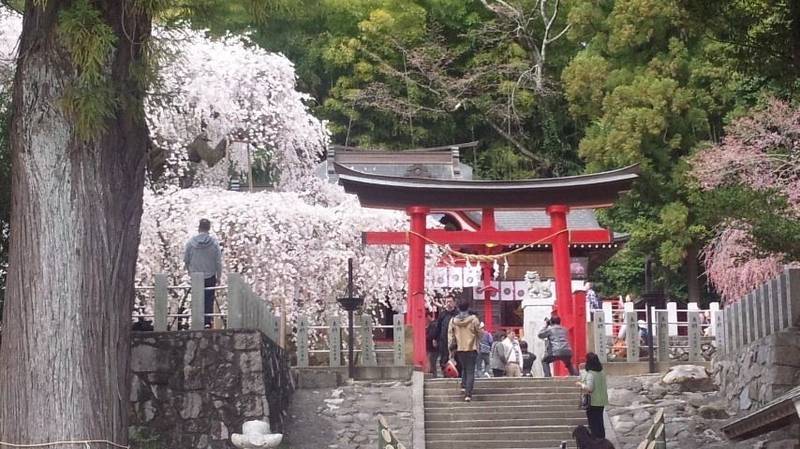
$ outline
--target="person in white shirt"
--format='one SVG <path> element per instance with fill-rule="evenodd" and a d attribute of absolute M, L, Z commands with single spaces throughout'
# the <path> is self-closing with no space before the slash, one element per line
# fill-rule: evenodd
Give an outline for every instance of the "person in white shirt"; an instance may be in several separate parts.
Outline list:
<path fill-rule="evenodd" d="M 521 372 L 522 360 L 521 349 L 519 345 L 519 341 L 514 331 L 510 330 L 507 335 L 507 338 L 503 341 L 506 351 L 506 377 L 521 377 L 522 373 Z"/>

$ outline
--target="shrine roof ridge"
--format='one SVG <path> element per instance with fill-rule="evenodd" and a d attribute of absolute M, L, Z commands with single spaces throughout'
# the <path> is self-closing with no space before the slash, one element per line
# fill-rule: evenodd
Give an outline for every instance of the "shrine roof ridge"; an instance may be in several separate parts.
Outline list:
<path fill-rule="evenodd" d="M 449 152 L 454 149 L 461 149 L 478 147 L 479 142 L 477 141 L 440 146 L 423 148 L 418 148 L 398 150 L 380 149 L 346 146 L 333 144 L 329 147 L 337 151 L 342 151 L 362 153 L 386 153 L 390 154 L 405 153 L 416 153 L 439 152 Z"/>
<path fill-rule="evenodd" d="M 432 208 L 469 210 L 490 207 L 498 209 L 543 209 L 550 205 L 560 204 L 578 208 L 595 208 L 611 206 L 621 192 L 628 191 L 639 173 L 639 165 L 635 164 L 619 169 L 597 173 L 562 177 L 521 180 L 472 180 L 419 178 L 379 175 L 360 172 L 337 163 L 334 168 L 346 192 L 356 194 L 363 207 L 398 209 L 414 206 L 424 206 Z"/>

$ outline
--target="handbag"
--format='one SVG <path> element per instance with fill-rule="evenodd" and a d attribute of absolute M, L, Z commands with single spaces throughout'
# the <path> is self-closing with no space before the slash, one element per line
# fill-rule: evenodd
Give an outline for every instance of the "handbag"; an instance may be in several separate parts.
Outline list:
<path fill-rule="evenodd" d="M 581 396 L 580 405 L 580 409 L 584 410 L 588 410 L 591 405 L 591 394 L 587 393 L 582 393 Z"/>
<path fill-rule="evenodd" d="M 443 371 L 445 377 L 452 378 L 456 378 L 460 377 L 459 372 L 453 359 L 449 359 L 445 365 Z"/>

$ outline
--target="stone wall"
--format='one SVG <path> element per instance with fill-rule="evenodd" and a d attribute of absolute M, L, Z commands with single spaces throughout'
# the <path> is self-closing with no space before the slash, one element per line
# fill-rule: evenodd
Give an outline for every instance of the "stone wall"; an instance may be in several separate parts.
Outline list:
<path fill-rule="evenodd" d="M 156 442 L 146 445 L 150 448 L 177 449 L 212 449 L 233 448 L 229 440 L 231 433 L 240 432 L 243 421 L 268 418 L 274 431 L 280 431 L 293 389 L 288 359 L 284 351 L 261 333 L 253 330 L 158 332 L 133 332 L 131 367 L 133 373 L 130 397 L 130 425 L 139 432 L 144 428 L 146 434 L 155 436 Z"/>
<path fill-rule="evenodd" d="M 717 352 L 713 360 L 714 381 L 720 386 L 720 394 L 740 410 L 755 410 L 794 387 L 800 383 L 800 329 L 793 327 L 757 340 L 733 351 Z"/>

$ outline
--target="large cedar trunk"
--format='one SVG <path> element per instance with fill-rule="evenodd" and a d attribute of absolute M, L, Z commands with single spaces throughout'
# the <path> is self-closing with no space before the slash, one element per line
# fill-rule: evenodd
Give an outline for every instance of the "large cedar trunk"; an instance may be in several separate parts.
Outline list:
<path fill-rule="evenodd" d="M 701 298 L 699 263 L 699 253 L 696 243 L 689 246 L 685 260 L 686 267 L 688 298 L 688 302 L 699 302 Z"/>
<path fill-rule="evenodd" d="M 0 441 L 23 444 L 70 440 L 102 439 L 127 444 L 127 407 L 129 392 L 130 317 L 142 205 L 147 129 L 143 120 L 142 87 L 131 78 L 131 66 L 142 58 L 141 43 L 150 38 L 149 14 L 130 11 L 126 1 L 93 1 L 104 19 L 117 35 L 118 44 L 106 67 L 120 101 L 116 113 L 105 121 L 106 130 L 88 139 L 77 131 L 74 118 L 64 112 L 61 99 L 77 72 L 57 32 L 58 14 L 73 2 L 61 0 L 27 1 L 13 94 L 13 114 L 11 134 L 12 172 L 11 239 L 2 346 L 0 350 Z M 52 447 L 76 449 L 74 444 Z M 102 443 L 90 447 L 110 447 Z"/>

